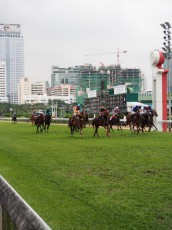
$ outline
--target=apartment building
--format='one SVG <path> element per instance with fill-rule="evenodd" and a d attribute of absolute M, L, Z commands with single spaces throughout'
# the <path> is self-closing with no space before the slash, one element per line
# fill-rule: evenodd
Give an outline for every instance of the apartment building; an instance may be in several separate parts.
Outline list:
<path fill-rule="evenodd" d="M 20 79 L 20 83 L 18 85 L 18 104 L 25 104 L 25 96 L 31 95 L 31 80 L 30 82 L 29 78 L 25 77 Z"/>
<path fill-rule="evenodd" d="M 55 87 L 51 89 L 51 95 L 53 96 L 57 96 L 57 97 L 62 99 L 60 100 L 64 100 L 67 103 L 72 103 L 76 101 L 76 87 L 75 85 L 63 84 L 61 85 L 55 86 Z"/>

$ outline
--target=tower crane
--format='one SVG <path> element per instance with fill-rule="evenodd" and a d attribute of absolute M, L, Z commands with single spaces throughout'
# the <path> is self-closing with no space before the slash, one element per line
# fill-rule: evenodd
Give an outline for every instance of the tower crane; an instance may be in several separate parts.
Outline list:
<path fill-rule="evenodd" d="M 87 56 L 102 55 L 111 54 L 116 54 L 117 56 L 117 65 L 120 65 L 119 58 L 120 54 L 123 53 L 124 53 L 124 54 L 128 52 L 127 50 L 122 51 L 121 52 L 118 48 L 117 51 L 109 52 L 99 53 L 87 54 L 83 55 L 86 57 Z"/>

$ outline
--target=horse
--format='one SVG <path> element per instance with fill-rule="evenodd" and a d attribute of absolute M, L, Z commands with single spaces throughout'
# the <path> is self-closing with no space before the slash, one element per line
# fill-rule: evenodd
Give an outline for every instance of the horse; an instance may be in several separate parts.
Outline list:
<path fill-rule="evenodd" d="M 114 131 L 113 130 L 113 125 L 116 125 L 119 132 L 120 130 L 122 133 L 122 125 L 120 119 L 121 118 L 117 115 L 112 115 L 110 118 L 109 122 L 110 130 Z"/>
<path fill-rule="evenodd" d="M 127 124 L 128 124 L 132 133 L 132 134 L 136 132 L 138 135 L 140 128 L 140 113 L 138 112 L 134 114 L 128 113 L 126 116 Z"/>
<path fill-rule="evenodd" d="M 84 127 L 84 120 L 82 115 L 80 114 L 76 115 L 75 115 L 69 118 L 68 125 L 69 128 L 70 126 L 70 131 L 72 136 L 72 138 L 75 131 L 77 132 L 78 130 L 82 138 L 83 133 L 82 132 L 82 131 Z"/>
<path fill-rule="evenodd" d="M 44 114 L 40 114 L 35 120 L 36 130 L 37 133 L 39 133 L 43 131 L 44 130 L 45 116 Z"/>
<path fill-rule="evenodd" d="M 15 124 L 17 123 L 17 118 L 16 114 L 13 114 L 12 119 L 12 123 Z"/>
<path fill-rule="evenodd" d="M 45 115 L 44 126 L 44 130 L 47 131 L 47 134 L 50 126 L 51 120 L 51 116 L 47 115 Z"/>
<path fill-rule="evenodd" d="M 154 123 L 154 119 L 153 121 L 154 116 L 157 117 L 158 115 L 157 111 L 156 110 L 152 110 L 152 111 L 148 116 L 148 128 L 149 126 L 148 132 L 150 132 L 152 127 L 156 128 L 155 129 L 156 132 L 158 130 Z"/>
<path fill-rule="evenodd" d="M 30 120 L 32 124 L 33 127 L 35 124 L 35 120 L 36 120 L 38 116 L 36 114 L 32 114 L 30 118 Z"/>
<path fill-rule="evenodd" d="M 155 129 L 155 131 L 157 131 L 157 127 L 155 125 L 153 120 L 154 116 L 157 117 L 158 115 L 156 110 L 153 110 L 146 113 L 147 114 L 142 114 L 141 117 L 141 127 L 140 125 L 142 132 L 143 132 L 146 126 L 147 128 L 148 126 L 148 132 L 150 132 L 152 127 L 156 128 Z"/>
<path fill-rule="evenodd" d="M 97 116 L 99 117 L 95 117 L 92 121 L 92 125 L 94 129 L 95 127 L 95 131 L 93 135 L 95 137 L 96 134 L 98 138 L 99 136 L 98 130 L 100 126 L 106 129 L 106 134 L 109 138 L 110 136 L 110 130 L 109 121 L 109 117 L 107 117 L 101 116 L 103 117 Z"/>

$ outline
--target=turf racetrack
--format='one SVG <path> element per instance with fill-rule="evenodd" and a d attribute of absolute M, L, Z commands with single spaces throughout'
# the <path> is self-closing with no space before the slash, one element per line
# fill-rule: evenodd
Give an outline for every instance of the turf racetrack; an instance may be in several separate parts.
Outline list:
<path fill-rule="evenodd" d="M 172 229 L 172 133 L 166 133 L 155 132 L 132 135 L 129 130 L 124 130 L 122 134 L 116 130 L 111 134 L 111 138 L 107 137 L 104 129 L 100 128 L 100 138 L 93 137 L 93 128 L 84 128 L 82 139 L 77 132 L 71 138 L 68 126 L 55 125 L 51 125 L 48 133 L 36 134 L 36 127 L 32 127 L 31 123 L 21 123 L 13 124 L 10 122 L 0 122 L 0 173 L 8 182 L 43 219 L 53 230 L 92 230 L 137 229 L 141 230 L 150 229 Z"/>

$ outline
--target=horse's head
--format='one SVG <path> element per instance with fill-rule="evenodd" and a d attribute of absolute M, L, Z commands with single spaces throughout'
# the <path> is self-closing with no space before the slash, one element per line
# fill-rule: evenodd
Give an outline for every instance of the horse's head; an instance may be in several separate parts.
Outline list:
<path fill-rule="evenodd" d="M 153 110 L 152 112 L 154 117 L 155 115 L 157 118 L 158 114 L 156 110 Z"/>

